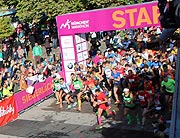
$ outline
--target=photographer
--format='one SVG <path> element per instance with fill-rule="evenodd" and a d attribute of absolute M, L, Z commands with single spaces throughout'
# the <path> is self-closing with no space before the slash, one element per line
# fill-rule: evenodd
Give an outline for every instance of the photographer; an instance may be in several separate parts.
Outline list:
<path fill-rule="evenodd" d="M 158 0 L 158 5 L 160 13 L 160 17 L 159 17 L 161 25 L 164 29 L 162 32 L 162 33 L 159 38 L 159 42 L 161 43 L 166 41 L 166 40 L 172 36 L 177 29 L 178 28 L 180 27 L 180 0 Z"/>

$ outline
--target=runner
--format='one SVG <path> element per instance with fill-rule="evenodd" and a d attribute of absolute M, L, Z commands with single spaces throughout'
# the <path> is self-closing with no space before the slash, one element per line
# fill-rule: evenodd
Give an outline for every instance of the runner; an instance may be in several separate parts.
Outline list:
<path fill-rule="evenodd" d="M 129 92 L 131 91 L 127 88 L 124 88 L 122 95 L 123 97 L 124 113 L 124 115 L 127 119 L 128 121 L 128 125 L 130 125 L 131 124 L 133 120 L 131 114 L 130 110 L 131 111 L 135 111 L 136 106 L 134 102 L 134 98 L 132 92 Z M 138 124 L 140 124 L 140 120 L 138 114 L 135 116 Z"/>
<path fill-rule="evenodd" d="M 77 102 L 74 102 L 74 101 L 71 95 L 71 91 L 68 84 L 66 82 L 65 84 L 64 78 L 60 78 L 60 87 L 59 85 L 60 89 L 60 106 L 62 109 L 62 102 L 64 98 L 66 100 L 68 105 L 67 109 L 71 109 L 69 108 L 73 107 L 77 105 Z M 70 104 L 73 103 L 72 105 Z"/>
<path fill-rule="evenodd" d="M 56 98 L 57 101 L 56 104 L 59 104 L 59 107 L 62 108 L 62 105 L 60 103 L 60 79 L 59 81 L 60 77 L 59 79 L 56 75 L 55 78 L 53 80 L 53 87 Z"/>
<path fill-rule="evenodd" d="M 86 94 L 86 98 L 89 102 L 89 98 L 92 103 L 93 100 L 93 96 L 94 98 L 96 86 L 95 85 L 95 80 L 98 78 L 92 78 L 91 76 L 95 77 L 92 75 L 94 74 L 89 75 L 88 73 L 86 76 L 86 81 L 84 83 L 84 89 L 80 96 L 82 96 L 84 92 Z"/>
<path fill-rule="evenodd" d="M 139 101 L 139 104 L 141 108 L 141 110 L 142 114 L 141 112 L 142 118 L 141 127 L 144 128 L 146 117 L 146 115 L 150 106 L 150 97 L 149 93 L 144 90 L 144 86 L 142 83 L 141 86 L 139 86 L 137 94 L 136 94 Z"/>
<path fill-rule="evenodd" d="M 165 94 L 166 104 L 168 108 L 169 111 L 172 104 L 173 96 L 173 95 L 175 88 L 175 81 L 172 79 L 171 79 L 167 77 L 169 76 L 165 75 L 162 82 L 161 83 L 161 92 L 163 92 Z"/>
<path fill-rule="evenodd" d="M 105 68 L 103 68 L 103 71 L 104 75 L 103 73 L 105 80 L 107 90 L 108 88 L 109 93 L 108 97 L 110 98 L 112 95 L 112 85 L 110 80 L 112 71 L 111 70 L 110 63 L 111 62 L 107 61 L 105 63 Z"/>
<path fill-rule="evenodd" d="M 109 109 L 107 105 L 106 105 L 108 102 L 108 100 L 105 94 L 103 94 L 105 93 L 99 90 L 101 89 L 96 89 L 95 92 L 96 97 L 96 101 L 94 101 L 93 105 L 94 107 L 97 106 L 98 110 L 97 116 L 98 126 L 96 129 L 101 129 L 103 124 L 102 123 L 102 115 L 103 111 L 105 111 L 108 117 L 110 114 Z"/>
<path fill-rule="evenodd" d="M 120 79 L 121 77 L 119 71 L 118 73 L 115 67 L 112 69 L 112 74 L 111 79 L 113 80 L 113 84 L 114 88 L 113 86 L 113 92 L 115 97 L 115 101 L 116 100 L 114 104 L 119 104 L 120 102 L 118 94 L 118 92 L 120 85 Z"/>
<path fill-rule="evenodd" d="M 131 91 L 132 91 L 134 95 L 136 92 L 137 92 L 139 83 L 139 78 L 136 74 L 135 75 L 131 69 L 129 70 L 128 71 L 128 75 L 126 77 L 125 82 L 125 86 L 127 86 L 130 90 Z"/>
<path fill-rule="evenodd" d="M 73 94 L 73 97 L 76 97 L 78 102 L 78 107 L 77 111 L 79 111 L 80 113 L 81 109 L 81 98 L 83 86 L 83 84 L 80 78 L 73 73 L 71 73 L 71 82 L 75 90 Z"/>

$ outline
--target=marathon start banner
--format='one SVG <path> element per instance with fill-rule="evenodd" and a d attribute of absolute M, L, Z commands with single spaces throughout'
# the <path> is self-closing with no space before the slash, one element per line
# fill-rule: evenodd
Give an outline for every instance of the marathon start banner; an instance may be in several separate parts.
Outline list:
<path fill-rule="evenodd" d="M 130 5 L 112 8 L 100 9 L 96 10 L 79 12 L 70 14 L 66 14 L 62 15 L 56 17 L 56 19 L 58 30 L 58 34 L 62 36 L 63 35 L 69 35 L 81 33 L 92 32 L 104 31 L 115 30 L 120 30 L 134 28 L 140 28 L 152 26 L 160 26 L 160 24 L 158 18 L 160 14 L 159 11 L 157 4 L 157 1 L 153 2 L 152 2 L 140 4 Z"/>
<path fill-rule="evenodd" d="M 10 96 L 12 97 L 7 98 L 4 100 L 0 102 L 0 126 L 2 126 L 8 123 L 9 122 L 13 121 L 14 120 L 18 117 L 18 110 L 17 112 L 15 101 L 14 96 Z"/>

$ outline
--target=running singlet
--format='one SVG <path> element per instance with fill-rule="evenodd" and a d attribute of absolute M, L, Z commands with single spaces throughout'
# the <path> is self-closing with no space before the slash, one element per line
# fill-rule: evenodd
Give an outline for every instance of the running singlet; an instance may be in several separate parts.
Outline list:
<path fill-rule="evenodd" d="M 130 97 L 130 93 L 127 97 L 123 92 L 122 96 L 123 94 L 123 98 L 124 106 L 127 107 L 134 107 L 136 105 L 133 103 L 133 99 Z"/>
<path fill-rule="evenodd" d="M 69 93 L 69 91 L 70 91 L 68 86 L 65 82 L 64 84 L 60 84 L 60 89 L 62 89 L 65 93 Z"/>
<path fill-rule="evenodd" d="M 144 86 L 146 90 L 150 95 L 154 94 L 154 88 L 152 84 L 152 81 L 150 80 L 145 80 L 144 82 Z"/>
<path fill-rule="evenodd" d="M 119 67 L 116 68 L 117 72 L 118 72 L 123 76 L 125 75 L 125 71 L 124 73 L 125 68 L 123 67 L 117 68 Z"/>
<path fill-rule="evenodd" d="M 130 75 L 132 76 L 128 76 L 127 78 L 130 84 L 131 88 L 135 88 L 139 85 L 138 84 L 137 82 L 139 81 L 139 79 L 136 75 Z"/>
<path fill-rule="evenodd" d="M 111 69 L 109 68 L 105 68 L 104 71 L 105 74 L 107 79 L 109 79 L 111 76 Z"/>
<path fill-rule="evenodd" d="M 81 81 L 77 79 L 75 81 L 74 79 L 72 83 L 73 85 L 75 90 L 78 90 L 82 88 L 83 86 Z"/>
<path fill-rule="evenodd" d="M 139 100 L 140 106 L 146 106 L 148 103 L 148 99 L 149 101 L 150 96 L 148 92 L 144 91 L 143 93 L 138 92 L 137 95 Z"/>
<path fill-rule="evenodd" d="M 171 80 L 169 77 L 167 82 L 163 81 L 161 82 L 161 86 L 164 87 L 165 87 L 166 92 L 173 93 L 174 93 L 175 86 L 175 82 L 172 78 Z"/>
<path fill-rule="evenodd" d="M 112 71 L 112 76 L 114 79 L 118 79 L 119 76 L 120 78 L 120 73 L 118 72 L 117 71 L 115 75 Z M 119 81 L 114 81 L 114 84 L 119 84 L 121 82 Z"/>
<path fill-rule="evenodd" d="M 98 103 L 99 101 L 99 103 L 104 101 L 106 97 L 106 95 L 102 92 L 96 97 L 97 101 Z M 105 110 L 107 109 L 107 105 L 106 107 L 105 103 L 101 104 L 100 103 L 99 108 Z"/>
<path fill-rule="evenodd" d="M 93 83 L 95 82 L 94 79 L 87 79 L 89 80 L 85 80 L 87 81 L 83 84 L 86 85 L 91 89 L 93 88 L 95 84 Z"/>
<path fill-rule="evenodd" d="M 60 82 L 58 81 L 54 81 L 54 89 L 57 91 L 61 90 L 60 89 Z"/>

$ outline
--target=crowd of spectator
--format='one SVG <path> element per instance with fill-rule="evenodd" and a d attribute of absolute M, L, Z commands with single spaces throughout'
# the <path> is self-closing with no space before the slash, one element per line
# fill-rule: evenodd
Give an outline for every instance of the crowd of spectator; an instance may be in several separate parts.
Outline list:
<path fill-rule="evenodd" d="M 14 33 L 12 36 L 4 40 L 2 45 L 0 49 L 0 100 L 4 100 L 5 98 L 10 96 L 17 92 L 24 90 L 27 90 L 28 87 L 33 85 L 38 82 L 42 82 L 46 78 L 52 75 L 61 70 L 61 63 L 59 55 L 53 55 L 51 52 L 52 48 L 56 49 L 58 44 L 57 41 L 57 29 L 55 24 L 47 24 L 47 26 L 40 29 L 38 27 L 24 23 L 21 24 L 18 24 Z M 43 49 L 46 49 L 46 53 L 43 53 Z"/>
<path fill-rule="evenodd" d="M 66 97 L 68 104 L 68 109 L 77 105 L 78 103 L 77 111 L 82 111 L 82 102 L 85 100 L 91 103 L 93 109 L 97 108 L 98 123 L 101 129 L 102 125 L 101 119 L 102 111 L 105 110 L 109 116 L 110 115 L 106 109 L 109 109 L 110 102 L 116 105 L 121 105 L 124 109 L 124 116 L 127 120 L 127 124 L 130 125 L 135 118 L 143 129 L 146 124 L 146 118 L 153 118 L 153 122 L 156 122 L 156 127 L 159 125 L 164 125 L 166 119 L 169 119 L 166 114 L 171 112 L 175 82 L 175 73 L 177 57 L 177 52 L 179 44 L 178 40 L 175 38 L 169 38 L 164 44 L 152 43 L 155 39 L 159 37 L 162 31 L 160 27 L 151 27 L 149 28 L 119 31 L 99 32 L 93 32 L 88 34 L 91 45 L 89 53 L 89 57 L 86 61 L 86 65 L 75 63 L 74 66 L 74 73 L 71 74 L 71 84 L 70 85 L 60 79 L 56 78 L 54 82 L 56 87 L 57 101 L 61 108 L 63 108 L 62 101 L 63 97 L 68 94 L 68 98 Z M 102 43 L 106 43 L 106 50 L 102 53 L 101 47 Z M 137 111 L 137 107 L 139 112 L 132 116 L 130 112 Z M 77 99 L 70 102 L 69 97 Z M 162 131 L 161 135 L 165 135 Z M 100 97 L 101 102 L 98 102 Z M 72 90 L 71 85 L 74 87 Z M 99 108 L 103 109 L 99 110 Z"/>

